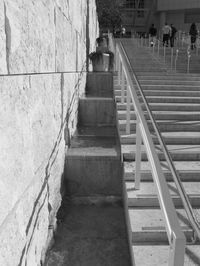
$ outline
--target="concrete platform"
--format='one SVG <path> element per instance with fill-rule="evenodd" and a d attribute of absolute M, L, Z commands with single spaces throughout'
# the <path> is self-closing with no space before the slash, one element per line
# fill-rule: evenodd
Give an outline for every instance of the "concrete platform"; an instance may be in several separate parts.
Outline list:
<path fill-rule="evenodd" d="M 104 266 L 131 266 L 129 250 L 127 239 L 127 234 L 122 203 L 110 204 L 103 203 L 105 204 L 96 205 L 92 204 L 88 206 L 84 205 L 71 205 L 67 200 L 63 202 L 58 214 L 58 221 L 59 223 L 57 232 L 55 236 L 55 243 L 47 255 L 45 266 Z"/>

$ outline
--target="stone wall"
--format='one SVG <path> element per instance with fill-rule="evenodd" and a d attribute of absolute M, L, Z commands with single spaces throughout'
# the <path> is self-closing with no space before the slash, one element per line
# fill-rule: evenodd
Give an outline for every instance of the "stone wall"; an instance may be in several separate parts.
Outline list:
<path fill-rule="evenodd" d="M 85 89 L 86 73 L 86 52 L 94 50 L 96 38 L 98 34 L 95 0 L 1 0 L 0 5 L 0 152 L 0 265 L 8 266 L 23 265 L 32 266 L 41 265 L 48 244 L 56 223 L 55 215 L 60 205 L 62 191 L 61 187 L 65 153 L 68 142 L 68 138 L 76 129 L 78 99 Z"/>

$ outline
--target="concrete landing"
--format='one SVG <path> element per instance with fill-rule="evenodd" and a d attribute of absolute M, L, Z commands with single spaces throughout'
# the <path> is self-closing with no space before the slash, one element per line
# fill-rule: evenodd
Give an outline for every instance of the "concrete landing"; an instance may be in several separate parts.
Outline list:
<path fill-rule="evenodd" d="M 66 199 L 63 203 L 58 216 L 58 220 L 61 224 L 58 228 L 55 238 L 55 245 L 48 254 L 45 266 L 121 266 L 131 266 L 127 237 L 123 208 L 121 202 L 118 202 L 112 205 L 108 204 L 96 205 L 71 205 Z"/>

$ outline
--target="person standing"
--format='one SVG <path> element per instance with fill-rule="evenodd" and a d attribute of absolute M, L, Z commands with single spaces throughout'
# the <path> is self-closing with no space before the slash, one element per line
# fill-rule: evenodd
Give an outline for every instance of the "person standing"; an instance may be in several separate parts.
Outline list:
<path fill-rule="evenodd" d="M 192 49 L 196 48 L 196 40 L 198 35 L 198 31 L 195 23 L 192 23 L 190 27 L 189 34 L 190 34 L 191 42 L 191 49 L 194 50 Z"/>
<path fill-rule="evenodd" d="M 171 28 L 168 24 L 167 22 L 166 22 L 162 29 L 163 35 L 163 46 L 164 46 L 168 47 L 169 43 L 169 39 L 171 35 Z"/>
<path fill-rule="evenodd" d="M 156 42 L 157 30 L 154 25 L 155 24 L 152 24 L 149 30 L 149 35 L 151 48 L 152 47 L 154 46 Z"/>
<path fill-rule="evenodd" d="M 171 48 L 174 47 L 174 43 L 175 37 L 177 30 L 174 26 L 173 24 L 169 25 L 171 26 L 171 31 L 170 40 L 170 44 Z"/>

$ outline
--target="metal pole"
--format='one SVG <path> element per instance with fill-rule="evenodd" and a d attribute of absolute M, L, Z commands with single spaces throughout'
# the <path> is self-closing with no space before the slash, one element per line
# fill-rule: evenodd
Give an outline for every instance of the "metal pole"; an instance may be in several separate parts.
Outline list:
<path fill-rule="evenodd" d="M 176 73 L 177 62 L 179 50 L 177 48 L 176 52 L 175 63 L 175 71 Z"/>
<path fill-rule="evenodd" d="M 173 48 L 171 48 L 171 69 L 173 69 Z"/>
<path fill-rule="evenodd" d="M 136 154 L 136 158 L 135 161 L 136 159 L 135 176 L 135 189 L 140 189 L 141 173 L 141 151 L 142 139 L 140 129 L 140 123 L 138 118 L 136 117 L 137 120 L 136 125 L 136 152 L 137 150 Z"/>
<path fill-rule="evenodd" d="M 164 43 L 164 62 L 165 64 L 166 51 L 166 47 Z"/>
<path fill-rule="evenodd" d="M 191 57 L 189 49 L 187 52 L 188 59 L 187 62 L 187 73 L 189 73 L 190 69 L 190 59 Z"/>
<path fill-rule="evenodd" d="M 158 40 L 158 56 L 159 56 L 160 44 L 160 40 Z"/>
<path fill-rule="evenodd" d="M 121 103 L 124 104 L 124 100 L 125 90 L 125 76 L 123 68 L 122 71 L 122 77 L 121 92 Z"/>
<path fill-rule="evenodd" d="M 130 90 L 130 85 L 127 85 L 127 102 L 126 117 L 126 134 L 130 134 L 130 105 L 131 101 Z"/>

